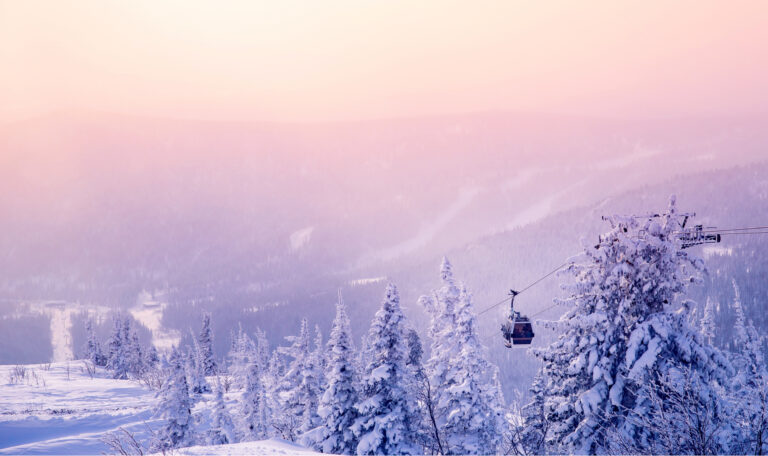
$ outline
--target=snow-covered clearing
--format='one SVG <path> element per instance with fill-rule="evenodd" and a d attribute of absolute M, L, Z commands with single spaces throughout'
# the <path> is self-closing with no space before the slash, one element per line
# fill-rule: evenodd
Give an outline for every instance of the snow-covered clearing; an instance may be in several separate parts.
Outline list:
<path fill-rule="evenodd" d="M 266 455 L 303 456 L 316 455 L 320 454 L 290 442 L 278 439 L 271 439 L 262 441 L 246 442 L 235 444 L 215 446 L 195 446 L 176 450 L 173 454 L 182 455 L 209 455 L 213 454 L 218 455 Z"/>
<path fill-rule="evenodd" d="M 99 454 L 109 449 L 100 440 L 104 433 L 122 427 L 142 437 L 147 432 L 145 422 L 152 426 L 151 411 L 155 403 L 154 392 L 134 381 L 108 379 L 102 369 L 97 370 L 93 378 L 88 374 L 83 360 L 59 363 L 19 366 L 0 366 L 0 454 Z"/>
<path fill-rule="evenodd" d="M 160 421 L 153 417 L 156 400 L 154 392 L 137 381 L 110 379 L 105 371 L 99 367 L 92 378 L 82 360 L 58 363 L 18 366 L 0 365 L 0 454 L 109 454 L 114 452 L 102 440 L 104 434 L 122 428 L 133 434 L 143 445 L 149 442 L 152 429 L 159 429 Z M 220 454 L 225 455 L 256 454 L 293 455 L 310 455 L 315 453 L 303 447 L 277 439 L 210 447 L 197 446 L 176 450 L 173 454 L 188 455 Z M 208 403 L 204 401 L 195 405 L 195 414 L 204 418 L 208 415 Z M 231 393 L 228 402 L 230 409 L 235 409 L 239 393 Z"/>
<path fill-rule="evenodd" d="M 165 351 L 170 350 L 173 346 L 178 345 L 181 338 L 180 333 L 176 330 L 165 329 L 162 325 L 162 321 L 163 313 L 167 303 L 154 299 L 148 292 L 142 292 L 137 299 L 136 305 L 132 308 L 128 310 L 135 319 L 150 330 L 152 335 L 152 343 L 158 350 Z"/>

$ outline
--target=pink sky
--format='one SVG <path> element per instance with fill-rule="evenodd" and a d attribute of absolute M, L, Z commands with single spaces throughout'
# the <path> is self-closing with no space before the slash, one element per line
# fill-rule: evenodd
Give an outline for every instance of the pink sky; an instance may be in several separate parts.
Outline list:
<path fill-rule="evenodd" d="M 516 110 L 612 116 L 663 116 L 736 115 L 768 112 L 768 2 L 764 1 L 549 1 L 414 1 L 99 0 L 0 0 L 0 120 L 11 120 L 63 110 L 108 111 L 159 116 L 251 120 L 337 120 L 494 110 Z"/>

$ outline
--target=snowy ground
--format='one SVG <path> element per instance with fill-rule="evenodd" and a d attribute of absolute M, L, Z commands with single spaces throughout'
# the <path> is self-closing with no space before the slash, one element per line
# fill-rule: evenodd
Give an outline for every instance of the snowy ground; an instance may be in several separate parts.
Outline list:
<path fill-rule="evenodd" d="M 107 379 L 103 371 L 97 371 L 92 379 L 81 360 L 58 363 L 22 366 L 24 374 L 14 366 L 0 366 L 0 454 L 99 454 L 108 450 L 100 440 L 103 433 L 123 427 L 142 436 L 146 431 L 145 423 L 154 424 L 150 411 L 155 403 L 154 392 L 134 381 Z"/>
<path fill-rule="evenodd" d="M 105 433 L 125 428 L 143 442 L 149 440 L 150 428 L 157 428 L 160 422 L 152 416 L 156 401 L 154 392 L 137 381 L 110 379 L 100 368 L 92 378 L 82 361 L 20 366 L 0 365 L 0 454 L 108 454 L 112 452 L 101 440 Z M 279 455 L 308 455 L 316 453 L 281 439 L 212 447 L 192 447 L 178 450 L 175 454 L 188 455 L 220 454 L 225 455 L 254 454 Z M 200 402 L 194 411 L 206 416 L 206 402 Z M 229 405 L 234 408 L 238 393 L 229 394 Z"/>
<path fill-rule="evenodd" d="M 208 455 L 212 454 L 221 455 L 270 455 L 301 456 L 318 455 L 320 454 L 286 441 L 277 439 L 264 440 L 266 441 L 249 442 L 211 447 L 212 446 L 197 446 L 176 450 L 175 454 L 180 455 Z"/>

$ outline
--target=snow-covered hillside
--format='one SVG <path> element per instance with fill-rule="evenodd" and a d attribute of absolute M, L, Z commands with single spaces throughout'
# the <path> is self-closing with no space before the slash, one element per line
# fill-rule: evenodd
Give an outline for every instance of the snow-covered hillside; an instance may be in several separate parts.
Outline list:
<path fill-rule="evenodd" d="M 92 378 L 83 360 L 69 362 L 32 365 L 0 366 L 0 450 L 0 454 L 98 454 L 109 449 L 100 441 L 104 433 L 123 427 L 131 432 L 142 434 L 147 432 L 145 423 L 152 425 L 151 410 L 155 401 L 153 391 L 135 381 L 108 379 L 101 368 L 94 372 Z"/>
<path fill-rule="evenodd" d="M 28 365 L 0 365 L 0 454 L 101 454 L 114 452 L 102 440 L 106 434 L 124 429 L 143 441 L 149 437 L 149 430 L 157 428 L 158 420 L 152 417 L 156 401 L 155 392 L 137 381 L 111 379 L 103 369 L 97 368 L 92 376 L 83 360 L 59 363 Z M 298 445 L 279 440 L 269 440 L 211 447 L 190 447 L 179 450 L 177 454 L 201 455 L 206 454 L 261 454 L 304 455 L 316 454 Z M 202 402 L 197 409 L 205 407 Z"/>

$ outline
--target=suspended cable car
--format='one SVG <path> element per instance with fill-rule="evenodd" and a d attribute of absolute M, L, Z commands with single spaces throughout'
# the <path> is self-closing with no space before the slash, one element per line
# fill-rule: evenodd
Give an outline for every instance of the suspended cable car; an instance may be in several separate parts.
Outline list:
<path fill-rule="evenodd" d="M 534 334 L 531 322 L 527 316 L 523 316 L 518 312 L 514 310 L 514 299 L 520 292 L 510 289 L 510 314 L 507 321 L 501 327 L 502 334 L 505 340 L 505 346 L 510 349 L 514 345 L 530 345 L 535 334 Z"/>

